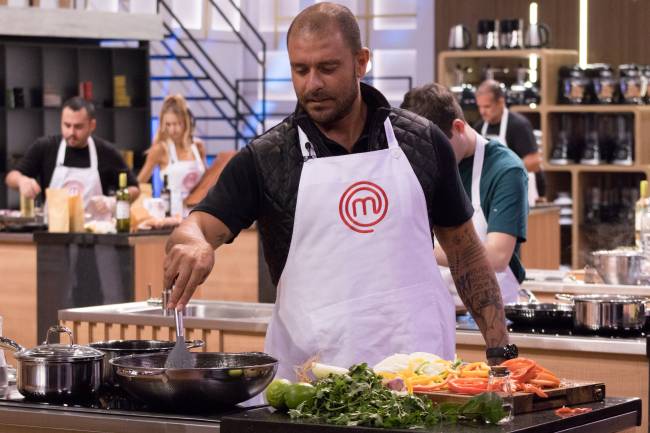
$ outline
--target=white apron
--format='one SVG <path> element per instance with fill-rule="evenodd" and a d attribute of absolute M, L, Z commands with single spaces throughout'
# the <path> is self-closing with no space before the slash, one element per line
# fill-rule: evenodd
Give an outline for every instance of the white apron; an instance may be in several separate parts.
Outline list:
<path fill-rule="evenodd" d="M 295 380 L 294 368 L 316 354 L 323 363 L 345 367 L 362 362 L 372 365 L 392 354 L 422 351 L 434 353 L 446 359 L 453 359 L 455 346 L 455 314 L 452 300 L 431 253 L 432 241 L 424 193 L 405 155 L 396 140 L 388 118 L 384 124 L 389 149 L 317 159 L 304 133 L 299 129 L 300 144 L 305 161 L 299 185 L 292 238 L 287 260 L 277 287 L 277 299 L 266 337 L 265 350 L 279 360 L 278 376 Z"/>
<path fill-rule="evenodd" d="M 487 139 L 497 139 L 506 146 L 508 146 L 506 136 L 509 110 L 504 107 L 500 123 L 499 136 L 487 135 L 488 122 L 484 120 L 481 131 L 481 135 Z M 536 177 L 534 172 L 528 172 L 528 202 L 530 207 L 534 207 L 539 196 L 536 183 Z"/>
<path fill-rule="evenodd" d="M 193 142 L 191 145 L 191 150 L 195 160 L 179 160 L 177 154 L 175 145 L 172 140 L 168 140 L 167 144 L 169 156 L 169 163 L 165 169 L 160 171 L 161 177 L 167 173 L 170 190 L 180 192 L 182 201 L 188 197 L 193 188 L 198 184 L 206 170 L 197 147 Z M 183 218 L 189 214 L 189 209 L 183 206 Z"/>
<path fill-rule="evenodd" d="M 49 186 L 51 188 L 66 188 L 70 195 L 81 194 L 83 198 L 84 207 L 87 207 L 90 199 L 95 196 L 103 195 L 101 182 L 98 169 L 98 162 L 97 153 L 94 141 L 92 137 L 88 137 L 87 143 L 89 152 L 90 166 L 86 168 L 70 167 L 64 165 L 65 157 L 67 146 L 65 139 L 60 142 L 57 154 L 56 163 Z"/>
<path fill-rule="evenodd" d="M 482 243 L 486 243 L 488 224 L 480 203 L 480 182 L 484 160 L 486 140 L 484 138 L 477 135 L 472 171 L 471 196 L 472 205 L 474 209 L 472 220 L 476 232 Z M 496 277 L 498 281 L 504 303 L 517 302 L 519 289 L 520 285 L 509 266 L 502 272 L 496 272 Z M 452 276 L 448 267 L 441 267 L 441 272 L 448 285 L 450 291 L 454 296 L 456 305 L 462 306 L 462 302 L 458 296 Z"/>

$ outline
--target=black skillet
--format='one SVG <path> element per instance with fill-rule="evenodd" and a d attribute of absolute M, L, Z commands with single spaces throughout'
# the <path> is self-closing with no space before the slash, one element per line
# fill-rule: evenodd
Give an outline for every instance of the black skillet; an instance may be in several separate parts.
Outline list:
<path fill-rule="evenodd" d="M 520 326 L 533 327 L 571 328 L 573 324 L 574 310 L 573 305 L 556 303 L 516 303 L 514 304 L 506 304 L 504 307 L 506 318 L 513 322 L 513 324 Z"/>

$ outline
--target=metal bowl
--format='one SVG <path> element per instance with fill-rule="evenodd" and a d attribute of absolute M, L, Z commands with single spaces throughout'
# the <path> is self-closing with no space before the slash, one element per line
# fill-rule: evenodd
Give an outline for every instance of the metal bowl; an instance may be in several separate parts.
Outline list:
<path fill-rule="evenodd" d="M 277 370 L 278 360 L 264 353 L 256 352 L 230 353 L 191 353 L 194 368 L 168 369 L 164 367 L 168 355 L 164 353 L 125 356 L 112 359 L 110 363 L 113 367 L 119 386 L 138 399 L 153 406 L 171 409 L 182 412 L 213 411 L 245 401 L 262 392 L 272 380 Z"/>
<path fill-rule="evenodd" d="M 603 250 L 591 252 L 594 266 L 601 278 L 608 284 L 636 285 L 642 283 L 642 265 L 645 259 L 641 252 L 634 250 Z"/>

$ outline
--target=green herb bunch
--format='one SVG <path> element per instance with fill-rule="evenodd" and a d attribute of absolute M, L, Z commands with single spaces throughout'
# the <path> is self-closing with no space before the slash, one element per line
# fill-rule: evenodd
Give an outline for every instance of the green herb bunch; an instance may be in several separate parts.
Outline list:
<path fill-rule="evenodd" d="M 350 367 L 349 374 L 339 375 L 331 375 L 314 383 L 316 391 L 313 397 L 303 402 L 295 409 L 289 410 L 290 418 L 313 422 L 326 423 L 339 425 L 390 428 L 422 428 L 443 422 L 452 422 L 464 421 L 496 423 L 505 416 L 501 398 L 493 393 L 487 393 L 474 397 L 464 404 L 449 403 L 435 404 L 430 400 L 419 396 L 398 394 L 383 386 L 381 376 L 377 375 L 364 363 Z"/>

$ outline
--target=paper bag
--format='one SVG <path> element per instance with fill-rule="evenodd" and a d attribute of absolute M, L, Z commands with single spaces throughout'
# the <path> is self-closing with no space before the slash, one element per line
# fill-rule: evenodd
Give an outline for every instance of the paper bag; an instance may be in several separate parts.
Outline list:
<path fill-rule="evenodd" d="M 84 232 L 84 211 L 83 200 L 82 195 L 76 194 L 68 197 L 69 215 L 70 219 L 69 226 L 71 232 Z"/>
<path fill-rule="evenodd" d="M 46 188 L 47 209 L 48 223 L 48 230 L 51 232 L 60 232 L 65 233 L 69 232 L 70 226 L 70 217 L 68 201 L 68 193 L 67 189 Z"/>

